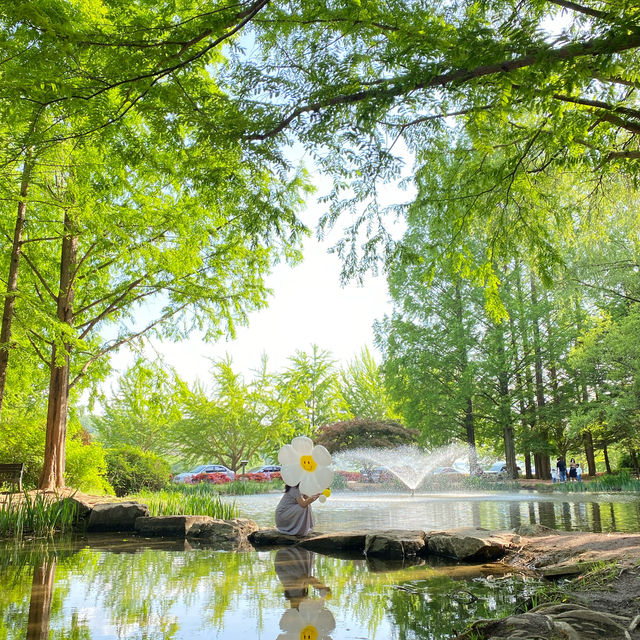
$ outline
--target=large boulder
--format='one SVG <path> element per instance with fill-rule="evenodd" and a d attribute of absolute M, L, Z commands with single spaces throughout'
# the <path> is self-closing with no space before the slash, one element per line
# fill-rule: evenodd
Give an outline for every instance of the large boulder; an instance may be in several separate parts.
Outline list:
<path fill-rule="evenodd" d="M 468 527 L 439 532 L 430 532 L 427 536 L 426 550 L 430 553 L 467 561 L 483 561 L 492 560 L 504 556 L 513 543 L 517 543 L 520 539 L 519 535 L 501 532 L 494 532 L 481 528 Z"/>
<path fill-rule="evenodd" d="M 426 545 L 425 532 L 416 530 L 388 530 L 369 533 L 366 537 L 364 551 L 368 557 L 398 558 L 413 557 L 420 554 L 424 551 Z"/>
<path fill-rule="evenodd" d="M 557 533 L 555 530 L 540 524 L 534 523 L 530 523 L 522 525 L 515 530 L 515 533 L 521 536 L 526 537 L 539 537 L 543 536 L 550 535 Z"/>
<path fill-rule="evenodd" d="M 221 520 L 210 518 L 208 520 L 196 523 L 191 527 L 187 534 L 190 539 L 196 538 L 205 541 L 210 545 L 222 548 L 234 548 L 247 542 L 250 536 L 258 530 L 258 526 L 255 521 L 248 519 L 243 519 Z"/>
<path fill-rule="evenodd" d="M 87 527 L 87 531 L 134 531 L 137 518 L 149 517 L 149 511 L 147 506 L 136 502 L 118 502 L 116 503 L 110 503 L 98 504 L 94 506 L 89 515 Z"/>

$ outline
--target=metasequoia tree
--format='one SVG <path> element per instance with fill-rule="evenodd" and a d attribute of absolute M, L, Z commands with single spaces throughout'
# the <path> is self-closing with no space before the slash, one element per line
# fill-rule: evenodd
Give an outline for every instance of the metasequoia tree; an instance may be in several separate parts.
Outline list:
<path fill-rule="evenodd" d="M 429 168 L 442 138 L 451 138 L 450 121 L 466 131 L 469 168 L 465 179 L 430 194 L 466 202 L 456 219 L 460 227 L 455 248 L 461 256 L 467 225 L 482 218 L 508 246 L 512 227 L 519 224 L 518 209 L 503 209 L 512 199 L 513 182 L 555 168 L 584 164 L 601 174 L 622 169 L 634 174 L 639 153 L 640 113 L 636 75 L 640 67 L 640 16 L 633 2 L 534 0 L 479 3 L 474 0 L 414 2 L 402 0 L 381 3 L 369 1 L 330 4 L 304 1 L 269 5 L 252 24 L 263 53 L 263 60 L 248 60 L 232 78 L 236 91 L 244 90 L 249 108 L 266 121 L 261 129 L 248 134 L 251 139 L 266 139 L 291 130 L 316 153 L 317 162 L 336 177 L 329 199 L 334 208 L 324 221 L 330 224 L 342 210 L 353 212 L 353 225 L 338 246 L 344 257 L 347 276 L 360 266 L 355 247 L 366 229 L 365 260 L 393 247 L 380 220 L 379 186 L 399 176 L 400 139 L 415 156 L 417 168 Z M 556 227 L 568 224 L 566 218 L 549 219 L 535 207 L 526 213 L 532 224 L 521 229 L 528 239 L 528 250 L 543 268 L 553 261 L 545 235 L 538 237 L 538 228 L 549 222 Z"/>

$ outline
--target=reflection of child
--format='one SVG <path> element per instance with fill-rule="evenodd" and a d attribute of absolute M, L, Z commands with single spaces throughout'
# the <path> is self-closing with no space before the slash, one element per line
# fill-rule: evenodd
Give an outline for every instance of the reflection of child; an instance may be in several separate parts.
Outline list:
<path fill-rule="evenodd" d="M 290 602 L 292 607 L 297 608 L 302 600 L 308 597 L 310 585 L 316 589 L 321 597 L 326 597 L 330 592 L 329 588 L 312 575 L 314 563 L 314 554 L 306 549 L 296 548 L 284 548 L 277 551 L 274 561 L 275 571 L 283 586 L 285 596 Z"/>

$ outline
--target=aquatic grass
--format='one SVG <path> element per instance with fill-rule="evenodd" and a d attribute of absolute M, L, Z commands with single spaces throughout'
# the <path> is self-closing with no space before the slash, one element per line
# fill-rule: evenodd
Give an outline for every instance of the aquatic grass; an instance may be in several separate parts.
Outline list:
<path fill-rule="evenodd" d="M 219 519 L 232 519 L 238 517 L 239 512 L 234 502 L 224 501 L 216 492 L 199 490 L 187 491 L 183 489 L 169 488 L 156 492 L 142 491 L 129 497 L 147 505 L 152 516 L 176 515 L 204 515 Z"/>
<path fill-rule="evenodd" d="M 640 479 L 632 478 L 628 471 L 622 471 L 617 474 L 606 475 L 586 482 L 566 482 L 553 485 L 556 490 L 563 492 L 610 492 L 614 491 L 635 492 L 640 492 Z"/>
<path fill-rule="evenodd" d="M 71 530 L 77 519 L 77 505 L 74 501 L 64 499 L 56 494 L 54 498 L 45 494 L 37 493 L 32 496 L 25 492 L 18 498 L 12 493 L 0 505 L 0 537 L 14 537 L 19 538 L 27 534 L 39 536 L 47 536 Z"/>

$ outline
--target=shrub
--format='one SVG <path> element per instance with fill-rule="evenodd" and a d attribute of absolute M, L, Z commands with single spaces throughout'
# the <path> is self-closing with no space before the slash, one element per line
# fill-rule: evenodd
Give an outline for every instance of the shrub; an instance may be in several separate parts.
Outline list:
<path fill-rule="evenodd" d="M 166 486 L 170 473 L 170 466 L 168 462 L 153 453 L 145 452 L 135 447 L 129 446 L 123 446 L 115 448 L 108 449 L 105 456 L 107 465 L 107 477 L 114 489 L 117 496 L 123 496 L 143 490 L 157 491 Z"/>
<path fill-rule="evenodd" d="M 105 477 L 107 470 L 107 464 L 105 458 L 105 451 L 99 443 L 84 444 L 79 438 L 70 438 L 66 446 L 66 462 L 65 479 L 67 485 L 78 489 L 84 492 L 96 495 L 113 494 L 114 490 Z"/>
<path fill-rule="evenodd" d="M 206 482 L 214 484 L 223 484 L 231 482 L 231 479 L 224 473 L 218 472 L 213 473 L 201 473 L 196 475 L 191 478 L 190 484 L 197 484 L 202 482 Z"/>

